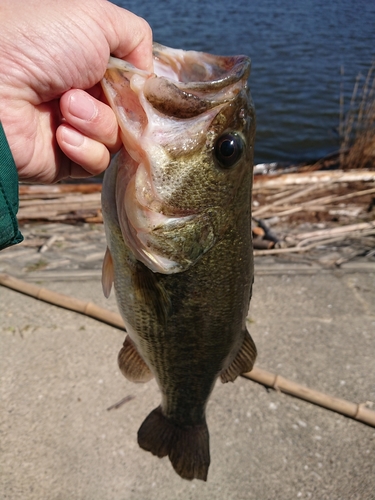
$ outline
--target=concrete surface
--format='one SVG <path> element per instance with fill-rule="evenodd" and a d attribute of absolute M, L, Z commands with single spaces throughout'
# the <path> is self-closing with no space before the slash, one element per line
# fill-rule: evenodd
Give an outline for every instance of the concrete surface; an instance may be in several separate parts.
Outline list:
<path fill-rule="evenodd" d="M 140 449 L 136 441 L 137 430 L 145 417 L 159 402 L 158 389 L 153 381 L 143 385 L 136 385 L 124 380 L 117 367 L 116 359 L 125 333 L 97 321 L 0 287 L 1 383 L 2 396 L 0 498 L 12 500 L 248 500 L 284 500 L 299 499 L 338 500 L 369 500 L 375 498 L 375 429 L 340 415 L 240 378 L 233 384 L 217 384 L 207 409 L 211 441 L 211 465 L 207 483 L 181 480 L 174 472 L 167 458 L 159 459 Z M 320 272 L 310 275 L 276 273 L 272 275 L 257 274 L 249 318 L 251 332 L 259 350 L 258 366 L 262 367 L 324 392 L 356 402 L 375 401 L 375 270 L 368 272 Z M 83 281 L 51 281 L 41 284 L 54 290 L 117 310 L 113 297 L 106 301 L 102 295 L 99 279 Z M 127 395 L 135 397 L 119 408 L 108 411 L 109 407 Z"/>

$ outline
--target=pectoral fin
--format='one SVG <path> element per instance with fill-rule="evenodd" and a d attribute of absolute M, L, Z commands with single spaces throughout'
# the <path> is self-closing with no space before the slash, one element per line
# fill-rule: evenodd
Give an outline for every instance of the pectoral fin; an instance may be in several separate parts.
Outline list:
<path fill-rule="evenodd" d="M 171 308 L 171 303 L 170 298 L 164 287 L 156 274 L 149 270 L 146 266 L 138 262 L 136 271 L 133 276 L 133 285 L 135 293 L 139 302 L 147 306 L 157 317 L 159 321 L 163 324 L 167 321 Z"/>
<path fill-rule="evenodd" d="M 129 380 L 133 382 L 146 382 L 152 379 L 154 376 L 138 352 L 136 347 L 131 339 L 127 336 L 121 349 L 118 356 L 118 364 L 123 375 Z"/>
<path fill-rule="evenodd" d="M 246 329 L 243 343 L 239 351 L 234 359 L 230 365 L 221 373 L 220 377 L 222 382 L 225 383 L 229 381 L 233 382 L 238 376 L 244 373 L 251 371 L 255 362 L 257 352 L 255 344 L 248 331 Z"/>
<path fill-rule="evenodd" d="M 102 268 L 102 287 L 104 295 L 107 299 L 109 297 L 114 279 L 114 273 L 113 262 L 111 254 L 107 246 L 104 258 Z"/>

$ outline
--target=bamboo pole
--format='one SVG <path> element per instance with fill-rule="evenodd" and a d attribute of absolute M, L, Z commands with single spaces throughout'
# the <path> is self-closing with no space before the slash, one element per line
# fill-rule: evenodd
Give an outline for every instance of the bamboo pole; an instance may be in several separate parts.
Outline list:
<path fill-rule="evenodd" d="M 318 391 L 311 389 L 278 375 L 257 367 L 254 367 L 252 371 L 244 374 L 242 376 L 266 386 L 323 407 L 362 422 L 371 426 L 375 427 L 375 412 L 366 407 L 364 404 L 358 404 L 334 397 Z"/>
<path fill-rule="evenodd" d="M 334 397 L 303 386 L 287 379 L 279 375 L 274 374 L 255 366 L 252 371 L 241 375 L 246 378 L 275 389 L 339 413 L 367 424 L 371 426 L 375 427 L 375 412 L 367 408 L 362 404 L 358 404 Z M 84 314 L 121 329 L 124 329 L 124 324 L 120 315 L 107 310 L 98 306 L 91 302 L 86 302 L 40 287 L 28 283 L 5 274 L 0 274 L 0 285 L 1 285 L 49 303 Z"/>
<path fill-rule="evenodd" d="M 124 329 L 124 324 L 120 315 L 103 308 L 91 302 L 87 302 L 43 288 L 5 274 L 0 274 L 0 284 L 14 290 L 51 304 L 89 316 L 121 329 Z"/>

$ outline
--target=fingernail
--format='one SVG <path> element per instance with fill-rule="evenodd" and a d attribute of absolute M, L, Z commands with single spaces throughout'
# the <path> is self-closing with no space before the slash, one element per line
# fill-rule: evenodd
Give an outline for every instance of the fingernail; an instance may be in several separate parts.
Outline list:
<path fill-rule="evenodd" d="M 96 116 L 97 112 L 97 108 L 95 104 L 91 98 L 83 92 L 72 94 L 69 99 L 69 112 L 76 117 L 86 121 L 90 121 Z"/>
<path fill-rule="evenodd" d="M 81 146 L 83 144 L 84 140 L 84 136 L 80 133 L 73 129 L 65 127 L 63 127 L 62 132 L 62 137 L 63 141 L 72 146 L 77 147 Z"/>

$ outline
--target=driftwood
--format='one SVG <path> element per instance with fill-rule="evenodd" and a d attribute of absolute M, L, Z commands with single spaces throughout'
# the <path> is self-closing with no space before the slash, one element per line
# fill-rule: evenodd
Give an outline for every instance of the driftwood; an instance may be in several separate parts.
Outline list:
<path fill-rule="evenodd" d="M 339 203 L 350 200 L 357 202 L 359 198 L 369 196 L 375 192 L 375 171 L 361 170 L 347 171 L 336 170 L 332 171 L 297 172 L 288 174 L 272 175 L 255 175 L 253 190 L 255 201 L 259 195 L 264 198 L 260 207 L 253 206 L 253 217 L 265 219 L 275 216 L 286 217 L 299 213 L 308 212 L 328 212 L 338 208 Z M 89 183 L 83 184 L 28 185 L 19 185 L 20 201 L 18 216 L 19 221 L 31 220 L 63 221 L 80 220 L 94 222 L 102 222 L 100 196 L 102 184 Z M 345 186 L 352 183 L 352 192 L 335 193 L 337 186 Z M 357 189 L 360 181 L 365 189 Z"/>
<path fill-rule="evenodd" d="M 371 217 L 375 202 L 375 172 L 368 170 L 345 171 L 325 171 L 305 172 L 255 177 L 253 189 L 253 218 L 260 226 L 262 222 L 267 225 L 270 218 L 274 224 L 282 225 L 284 234 L 282 241 L 278 242 L 266 235 L 262 239 L 270 241 L 275 241 L 275 245 L 269 247 L 264 243 L 257 241 L 255 247 L 255 255 L 274 255 L 294 252 L 307 251 L 318 245 L 312 245 L 301 250 L 296 244 L 301 236 L 294 236 L 293 231 L 289 234 L 285 234 L 285 225 L 291 229 L 303 223 L 327 223 L 334 226 L 338 224 L 347 226 L 349 222 L 361 220 L 366 224 Z M 351 239 L 365 237 L 371 242 L 373 234 L 358 235 L 353 229 L 347 231 Z M 312 237 L 316 238 L 319 234 L 318 230 Z M 329 243 L 327 237 L 325 243 Z M 344 239 L 340 240 L 345 244 Z"/>
<path fill-rule="evenodd" d="M 253 246 L 254 250 L 265 250 L 270 249 L 274 247 L 274 242 L 259 237 L 255 237 L 254 239 L 253 237 Z"/>
<path fill-rule="evenodd" d="M 295 235 L 294 238 L 300 240 L 305 240 L 309 238 L 320 238 L 336 236 L 342 234 L 346 233 L 350 233 L 354 231 L 366 230 L 375 229 L 375 221 L 373 222 L 368 222 L 341 226 L 334 228 L 313 231 L 313 232 L 300 233 Z"/>
<path fill-rule="evenodd" d="M 51 248 L 56 241 L 62 238 L 57 235 L 58 234 L 53 234 L 39 249 L 39 253 L 44 253 Z"/>
<path fill-rule="evenodd" d="M 360 181 L 369 182 L 375 182 L 375 171 L 365 170 L 347 170 L 317 171 L 305 173 L 305 172 L 300 173 L 284 174 L 268 176 L 264 175 L 254 176 L 254 187 L 260 187 L 276 187 L 309 184 L 317 184 L 338 182 L 342 183 L 347 182 L 356 182 Z"/>
<path fill-rule="evenodd" d="M 360 219 L 368 220 L 375 198 L 375 172 L 370 170 L 358 170 L 348 171 L 334 170 L 326 171 L 300 172 L 268 176 L 256 175 L 253 188 L 253 238 L 256 256 L 306 252 L 319 246 L 318 241 L 327 244 L 339 241 L 344 242 L 345 238 L 333 239 L 339 237 L 336 233 L 320 235 L 320 230 L 308 235 L 284 235 L 282 240 L 269 227 L 267 220 L 276 216 L 287 224 L 309 221 L 337 221 L 348 226 L 345 235 L 358 241 L 365 236 L 370 243 L 373 239 L 373 233 L 358 233 L 360 227 L 349 229 L 347 222 Z M 30 185 L 20 185 L 20 205 L 17 219 L 24 221 L 74 222 L 102 223 L 101 200 L 101 184 L 59 184 L 50 186 Z M 40 252 L 43 253 L 54 241 L 42 245 Z M 300 239 L 314 238 L 301 244 Z M 342 234 L 343 229 L 338 226 L 337 230 Z"/>
<path fill-rule="evenodd" d="M 60 220 L 65 217 L 68 218 L 74 214 L 76 218 L 80 218 L 78 214 L 86 213 L 86 216 L 95 216 L 100 210 L 101 197 L 100 193 L 93 193 L 85 194 L 79 193 L 75 195 L 71 194 L 51 199 L 26 199 L 20 198 L 20 206 L 18 216 L 18 220 Z"/>
<path fill-rule="evenodd" d="M 278 248 L 276 249 L 272 248 L 267 251 L 265 250 L 254 250 L 254 255 L 259 256 L 283 254 L 292 253 L 301 253 L 309 251 L 320 246 L 325 246 L 329 244 L 336 243 L 349 239 L 347 234 L 329 238 L 319 238 L 314 241 L 308 240 L 302 241 L 303 245 L 299 244 L 291 247 L 283 248 Z M 349 234 L 351 240 L 361 239 L 368 236 L 375 236 L 375 230 L 370 230 L 370 231 Z"/>
<path fill-rule="evenodd" d="M 57 184 L 49 185 L 27 184 L 19 184 L 19 195 L 24 198 L 29 197 L 36 197 L 53 196 L 55 197 L 60 196 L 64 196 L 68 193 L 88 193 L 86 194 L 95 193 L 100 193 L 102 188 L 101 183 L 83 183 L 79 184 Z"/>
<path fill-rule="evenodd" d="M 302 399 L 352 418 L 375 427 L 375 412 L 367 408 L 362 404 L 358 404 L 330 396 L 325 394 L 305 387 L 278 375 L 275 375 L 260 368 L 255 367 L 251 372 L 243 374 L 244 377 Z M 123 321 L 120 315 L 107 310 L 96 305 L 91 302 L 86 302 L 42 288 L 4 274 L 0 274 L 0 284 L 7 287 L 38 299 L 94 318 L 114 326 L 123 330 L 124 326 Z M 128 395 L 128 397 L 107 409 L 111 409 L 130 400 Z"/>
<path fill-rule="evenodd" d="M 20 205 L 17 217 L 19 221 L 73 221 L 102 222 L 101 207 L 101 184 L 87 183 L 89 184 L 70 184 L 40 185 L 19 185 Z"/>
<path fill-rule="evenodd" d="M 328 205 L 364 196 L 375 193 L 375 188 L 372 188 L 337 196 L 330 194 L 326 196 L 319 198 L 314 197 L 313 199 L 295 204 L 296 203 L 290 204 L 290 201 L 295 201 L 317 190 L 321 190 L 323 188 L 316 186 L 312 186 L 306 189 L 302 189 L 290 195 L 272 202 L 257 209 L 253 210 L 253 216 L 258 218 L 261 214 L 264 218 L 266 213 L 268 217 L 276 215 L 280 216 L 287 215 L 304 210 L 323 211 L 328 209 L 324 208 Z"/>

